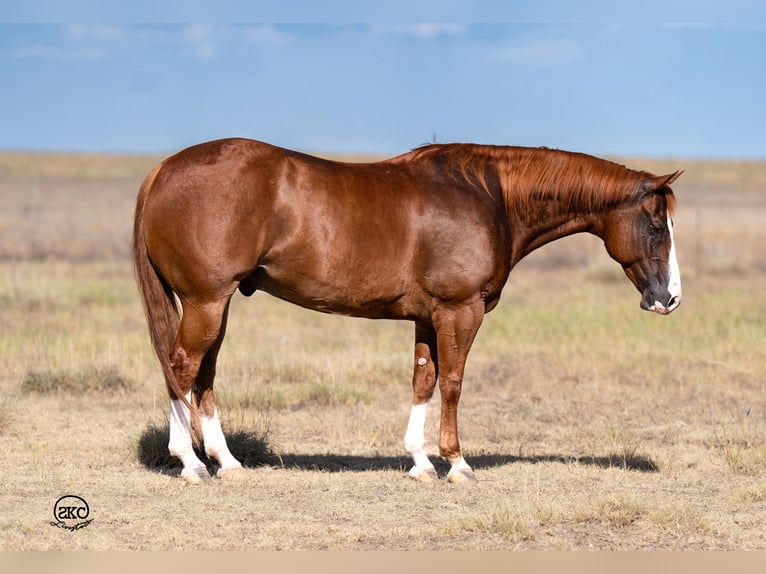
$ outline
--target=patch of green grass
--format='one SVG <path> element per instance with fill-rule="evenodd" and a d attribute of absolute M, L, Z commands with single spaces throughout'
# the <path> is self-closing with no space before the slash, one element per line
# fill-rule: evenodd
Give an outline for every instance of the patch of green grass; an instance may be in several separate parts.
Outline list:
<path fill-rule="evenodd" d="M 652 524 L 660 528 L 664 535 L 669 534 L 678 537 L 707 534 L 711 531 L 710 525 L 706 520 L 698 507 L 689 504 L 681 505 L 674 504 L 667 506 L 653 509 L 648 513 L 647 518 Z"/>
<path fill-rule="evenodd" d="M 574 518 L 576 522 L 594 522 L 606 525 L 613 528 L 624 528 L 631 525 L 647 512 L 646 506 L 631 495 L 617 494 L 608 496 L 595 498 L 590 503 L 576 511 Z"/>
<path fill-rule="evenodd" d="M 505 540 L 516 543 L 536 540 L 541 531 L 565 525 L 567 530 L 572 530 L 572 525 L 585 525 L 594 529 L 604 528 L 614 531 L 626 529 L 641 520 L 665 533 L 677 538 L 710 533 L 711 528 L 698 507 L 687 505 L 672 505 L 655 508 L 633 495 L 619 493 L 596 497 L 573 506 L 558 501 L 548 504 L 510 505 L 500 504 L 491 509 L 469 514 L 458 519 L 447 528 L 450 535 L 471 532 L 498 536 Z"/>
<path fill-rule="evenodd" d="M 734 498 L 747 503 L 761 503 L 766 502 L 766 482 L 755 484 L 740 488 L 734 491 Z"/>
<path fill-rule="evenodd" d="M 268 384 L 260 386 L 249 386 L 243 391 L 223 394 L 222 401 L 227 408 L 252 408 L 260 410 L 302 407 L 313 405 L 326 406 L 351 406 L 363 404 L 371 404 L 374 399 L 373 394 L 365 388 L 348 383 L 338 382 L 326 382 L 318 381 L 311 383 L 285 383 Z"/>
<path fill-rule="evenodd" d="M 766 445 L 762 444 L 753 444 L 747 441 L 727 440 L 720 448 L 722 455 L 731 469 L 737 473 L 749 475 L 760 474 L 766 467 Z"/>
<path fill-rule="evenodd" d="M 307 397 L 307 403 L 329 406 L 352 406 L 360 404 L 370 404 L 373 399 L 372 395 L 364 389 L 347 383 L 327 383 L 319 382 L 313 384 L 308 388 Z"/>
<path fill-rule="evenodd" d="M 738 415 L 728 422 L 717 427 L 712 438 L 708 441 L 708 445 L 720 455 L 732 471 L 739 474 L 756 475 L 766 471 L 766 442 L 764 438 L 763 429 L 747 415 L 742 416 Z"/>
<path fill-rule="evenodd" d="M 47 370 L 29 370 L 24 376 L 21 383 L 22 392 L 41 393 L 69 392 L 116 391 L 123 392 L 131 389 L 132 385 L 130 380 L 123 375 L 118 367 L 111 365 L 102 366 L 92 365 L 76 371 L 45 369 Z"/>
<path fill-rule="evenodd" d="M 249 387 L 240 393 L 234 393 L 226 391 L 217 393 L 224 409 L 236 408 L 247 409 L 251 408 L 260 411 L 267 410 L 272 408 L 277 409 L 284 408 L 290 405 L 291 403 L 287 396 L 287 389 L 281 385 L 269 385 L 253 388 Z"/>
<path fill-rule="evenodd" d="M 538 505 L 525 506 L 507 505 L 501 504 L 491 509 L 469 514 L 458 519 L 447 528 L 449 535 L 456 535 L 465 531 L 483 533 L 495 535 L 512 542 L 530 541 L 535 539 L 537 529 L 542 525 L 547 524 L 554 520 L 555 514 L 551 509 Z"/>

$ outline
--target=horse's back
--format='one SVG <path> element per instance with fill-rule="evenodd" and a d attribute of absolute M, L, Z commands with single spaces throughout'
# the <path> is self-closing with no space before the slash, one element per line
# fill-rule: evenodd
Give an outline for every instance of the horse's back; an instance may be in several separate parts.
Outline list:
<path fill-rule="evenodd" d="M 170 157 L 162 164 L 146 203 L 149 248 L 153 261 L 168 262 L 161 271 L 175 291 L 217 290 L 227 295 L 239 286 L 246 295 L 260 289 L 303 306 L 330 312 L 368 316 L 422 317 L 433 297 L 459 298 L 492 283 L 492 289 L 498 289 L 505 273 L 495 271 L 505 257 L 498 251 L 503 240 L 495 205 L 486 193 L 472 194 L 435 179 L 407 162 L 398 160 L 364 164 L 335 162 L 251 140 L 229 139 L 197 144 Z"/>

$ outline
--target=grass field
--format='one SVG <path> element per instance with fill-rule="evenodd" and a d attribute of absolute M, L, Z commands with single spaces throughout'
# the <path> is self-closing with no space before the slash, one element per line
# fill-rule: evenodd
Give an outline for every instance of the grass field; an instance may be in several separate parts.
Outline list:
<path fill-rule="evenodd" d="M 409 412 L 413 330 L 410 324 L 326 316 L 293 307 L 262 294 L 233 300 L 227 337 L 221 354 L 217 384 L 225 430 L 248 468 L 239 481 L 189 487 L 177 477 L 179 470 L 165 455 L 167 399 L 158 364 L 152 354 L 128 258 L 133 206 L 139 182 L 158 158 L 0 154 L 0 445 L 6 474 L 0 500 L 0 549 L 332 549 L 355 550 L 382 549 L 766 549 L 766 249 L 766 163 L 626 160 L 629 165 L 664 173 L 679 168 L 687 170 L 675 186 L 679 202 L 676 231 L 684 288 L 684 305 L 668 318 L 639 311 L 639 295 L 593 237 L 572 237 L 533 254 L 513 272 L 499 307 L 487 316 L 469 359 L 461 405 L 461 443 L 480 481 L 463 485 L 414 483 L 405 476 L 410 463 L 401 446 Z M 75 532 L 52 527 L 54 502 L 67 493 L 87 499 L 93 523 Z M 436 454 L 438 396 L 427 422 L 430 453 Z"/>

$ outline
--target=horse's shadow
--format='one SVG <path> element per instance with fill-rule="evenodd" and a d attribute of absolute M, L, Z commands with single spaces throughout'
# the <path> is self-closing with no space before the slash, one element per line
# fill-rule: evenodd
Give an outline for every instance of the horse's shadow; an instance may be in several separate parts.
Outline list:
<path fill-rule="evenodd" d="M 407 471 L 412 465 L 411 459 L 406 456 L 323 454 L 275 453 L 269 447 L 266 437 L 253 432 L 239 431 L 225 434 L 232 454 L 241 461 L 246 468 L 255 468 L 260 466 L 326 472 Z M 651 458 L 638 454 L 623 454 L 615 453 L 602 456 L 590 455 L 582 456 L 549 454 L 518 456 L 505 454 L 482 453 L 468 456 L 468 462 L 475 470 L 488 469 L 518 463 L 537 464 L 546 462 L 572 464 L 648 472 L 658 472 L 658 466 Z M 139 439 L 138 448 L 139 461 L 147 468 L 158 473 L 173 473 L 180 469 L 180 462 L 167 452 L 168 428 L 163 426 L 148 425 Z M 447 462 L 437 457 L 431 457 L 439 475 L 445 477 L 450 468 Z M 217 463 L 206 456 L 203 449 L 198 449 L 198 455 L 212 473 L 217 469 Z"/>
<path fill-rule="evenodd" d="M 404 456 L 362 456 L 331 454 L 305 454 L 291 453 L 277 455 L 271 454 L 263 464 L 303 470 L 314 470 L 328 472 L 342 472 L 346 471 L 357 472 L 386 470 L 407 471 L 412 465 L 411 458 Z M 467 460 L 474 470 L 481 470 L 519 463 L 536 464 L 546 462 L 592 466 L 603 468 L 616 468 L 646 472 L 658 472 L 658 467 L 650 458 L 642 455 L 633 455 L 627 456 L 615 453 L 603 456 L 575 456 L 551 454 L 524 456 L 518 456 L 503 454 L 484 453 L 477 455 L 468 455 Z M 449 463 L 437 457 L 431 457 L 439 476 L 446 476 L 450 468 Z"/>

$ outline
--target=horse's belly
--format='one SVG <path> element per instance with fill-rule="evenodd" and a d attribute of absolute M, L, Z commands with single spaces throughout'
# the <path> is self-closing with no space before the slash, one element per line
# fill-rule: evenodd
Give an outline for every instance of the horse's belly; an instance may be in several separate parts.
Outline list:
<path fill-rule="evenodd" d="M 373 318 L 419 318 L 424 305 L 403 287 L 403 282 L 391 280 L 376 274 L 312 274 L 298 267 L 287 270 L 277 266 L 262 266 L 240 283 L 240 291 L 249 296 L 256 290 L 264 291 L 276 297 L 306 308 L 327 313 Z"/>

